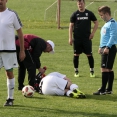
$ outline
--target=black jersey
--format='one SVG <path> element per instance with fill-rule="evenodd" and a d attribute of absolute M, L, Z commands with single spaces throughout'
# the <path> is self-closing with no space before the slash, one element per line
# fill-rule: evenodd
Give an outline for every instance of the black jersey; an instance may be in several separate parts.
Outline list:
<path fill-rule="evenodd" d="M 91 21 L 96 21 L 97 19 L 95 15 L 90 11 L 86 9 L 84 10 L 86 11 L 82 12 L 78 11 L 78 10 L 74 12 L 70 18 L 70 22 L 73 23 L 74 23 L 74 31 L 73 29 L 74 35 L 73 33 L 74 39 L 80 39 L 89 38 L 91 31 Z"/>
<path fill-rule="evenodd" d="M 45 50 L 47 46 L 47 42 L 43 39 L 37 36 L 30 34 L 25 34 L 24 37 L 24 46 L 25 50 L 29 50 L 29 51 L 31 54 L 31 56 L 36 65 L 36 68 L 40 68 L 41 64 L 40 61 L 40 57 L 42 53 L 43 51 L 44 53 L 44 49 Z M 15 39 L 16 37 L 16 44 L 17 50 L 19 53 L 19 49 L 20 45 L 18 37 L 16 35 Z"/>

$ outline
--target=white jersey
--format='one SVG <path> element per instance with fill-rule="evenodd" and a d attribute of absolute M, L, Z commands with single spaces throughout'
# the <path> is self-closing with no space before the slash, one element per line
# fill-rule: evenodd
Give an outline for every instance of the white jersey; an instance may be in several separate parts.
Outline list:
<path fill-rule="evenodd" d="M 15 12 L 10 10 L 10 9 L 7 8 L 5 11 L 1 12 L 0 13 L 0 52 L 10 52 L 8 51 L 14 52 L 16 50 L 15 41 L 15 30 L 16 30 L 20 29 L 22 25 L 18 16 Z"/>
<path fill-rule="evenodd" d="M 58 72 L 53 72 L 47 75 L 47 76 L 42 79 L 39 85 L 40 86 L 42 87 L 42 93 L 46 95 L 64 95 L 65 93 L 65 91 L 64 91 L 68 81 L 64 79 L 64 78 L 67 76 Z"/>

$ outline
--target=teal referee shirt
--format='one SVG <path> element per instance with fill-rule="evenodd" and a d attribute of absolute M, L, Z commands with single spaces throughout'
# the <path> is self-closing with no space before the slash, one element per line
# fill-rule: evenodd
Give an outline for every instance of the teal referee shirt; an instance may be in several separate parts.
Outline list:
<path fill-rule="evenodd" d="M 117 23 L 112 17 L 108 22 L 107 21 L 101 29 L 101 33 L 100 46 L 99 47 L 101 48 L 106 46 L 107 47 L 111 48 L 111 46 L 117 44 Z"/>

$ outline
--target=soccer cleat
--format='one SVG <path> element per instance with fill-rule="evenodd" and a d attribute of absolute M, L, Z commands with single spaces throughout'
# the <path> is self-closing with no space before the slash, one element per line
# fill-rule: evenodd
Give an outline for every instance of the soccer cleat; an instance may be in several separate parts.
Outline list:
<path fill-rule="evenodd" d="M 106 89 L 105 93 L 108 94 L 112 94 L 112 91 L 110 91 Z"/>
<path fill-rule="evenodd" d="M 80 91 L 77 93 L 73 93 L 75 92 L 70 93 L 70 97 L 77 98 L 86 98 L 85 94 Z"/>
<path fill-rule="evenodd" d="M 24 86 L 23 84 L 22 86 L 18 86 L 18 90 L 22 90 Z"/>
<path fill-rule="evenodd" d="M 91 78 L 95 78 L 95 76 L 94 72 L 90 72 L 90 76 Z"/>
<path fill-rule="evenodd" d="M 98 91 L 93 93 L 93 95 L 106 95 L 106 92 L 104 91 L 98 90 Z"/>
<path fill-rule="evenodd" d="M 74 89 L 73 92 L 78 94 L 79 95 L 83 95 L 84 97 L 85 98 L 86 98 L 85 94 L 78 89 Z"/>
<path fill-rule="evenodd" d="M 6 106 L 13 106 L 13 103 L 14 99 L 9 99 L 11 98 L 7 99 L 5 104 L 3 105 Z"/>
<path fill-rule="evenodd" d="M 79 77 L 79 72 L 75 72 L 74 77 Z"/>

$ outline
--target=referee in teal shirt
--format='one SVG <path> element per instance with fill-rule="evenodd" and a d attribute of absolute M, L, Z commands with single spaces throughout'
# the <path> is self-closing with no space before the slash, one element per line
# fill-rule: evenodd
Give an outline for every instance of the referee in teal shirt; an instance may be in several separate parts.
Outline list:
<path fill-rule="evenodd" d="M 101 31 L 101 35 L 100 44 L 99 48 L 98 53 L 101 54 L 101 65 L 102 81 L 102 85 L 98 90 L 97 92 L 93 93 L 93 95 L 99 95 L 112 94 L 112 90 L 114 78 L 114 71 L 112 70 L 116 54 L 117 35 L 117 23 L 111 16 L 111 11 L 109 7 L 107 6 L 102 6 L 98 8 L 98 11 L 101 18 L 106 22 L 102 28 Z M 107 85 L 108 83 L 108 87 Z"/>

